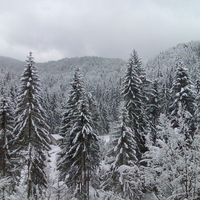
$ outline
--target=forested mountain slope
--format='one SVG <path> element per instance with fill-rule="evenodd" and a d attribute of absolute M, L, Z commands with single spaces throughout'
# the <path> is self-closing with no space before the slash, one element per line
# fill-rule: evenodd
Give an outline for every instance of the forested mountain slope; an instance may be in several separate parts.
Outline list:
<path fill-rule="evenodd" d="M 100 87 L 101 84 L 105 86 L 110 85 L 117 84 L 125 71 L 126 65 L 124 60 L 118 59 L 105 58 L 97 57 L 90 57 L 88 56 L 86 57 L 65 58 L 57 61 L 52 61 L 41 63 L 37 63 L 37 57 L 36 60 L 36 65 L 38 69 L 44 87 L 49 87 L 53 90 L 57 91 L 58 89 L 62 88 L 62 90 L 69 90 L 65 87 L 68 87 L 73 73 L 75 68 L 79 67 L 83 76 L 85 80 L 88 85 Z M 11 58 L 0 56 L 0 76 L 4 77 L 9 71 L 9 74 L 17 75 L 16 78 L 20 76 L 24 68 L 25 64 L 26 63 L 21 61 Z"/>
<path fill-rule="evenodd" d="M 99 108 L 104 114 L 105 121 L 108 117 L 110 122 L 117 118 L 117 108 L 120 101 L 121 79 L 125 71 L 126 67 L 126 62 L 120 59 L 116 59 L 96 57 L 90 57 L 88 56 L 79 58 L 78 57 L 72 58 L 66 58 L 56 61 L 52 61 L 41 63 L 37 63 L 37 58 L 35 58 L 36 64 L 39 74 L 41 80 L 42 90 L 43 90 L 42 95 L 45 105 L 44 105 L 48 111 L 53 114 L 49 117 L 50 119 L 59 118 L 56 113 L 60 112 L 61 107 L 65 104 L 70 86 L 70 82 L 72 78 L 74 72 L 77 67 L 80 69 L 81 73 L 86 84 L 87 91 L 91 93 L 94 98 L 97 102 Z M 11 88 L 13 98 L 15 98 L 15 93 L 17 93 L 17 87 L 20 75 L 22 74 L 25 64 L 24 62 L 10 58 L 4 57 L 0 57 L 0 76 L 2 79 L 2 85 L 6 85 L 7 88 Z M 53 124 L 58 124 L 58 121 L 53 120 Z M 106 122 L 107 130 L 109 122 Z M 55 132 L 54 127 L 52 132 Z"/>
<path fill-rule="evenodd" d="M 40 73 L 42 73 L 43 77 L 54 75 L 55 76 L 65 75 L 65 78 L 71 77 L 71 75 L 76 67 L 80 68 L 83 75 L 87 80 L 91 81 L 98 81 L 104 79 L 108 80 L 111 79 L 116 80 L 116 78 L 123 74 L 125 70 L 126 61 L 116 58 L 116 59 L 96 57 L 94 56 L 87 56 L 83 57 L 66 58 L 56 61 L 52 61 L 41 63 L 37 63 L 37 57 L 36 60 L 36 64 Z M 187 43 L 180 44 L 165 51 L 161 52 L 156 56 L 148 61 L 145 66 L 144 66 L 148 76 L 152 78 L 163 76 L 165 77 L 167 73 L 169 73 L 175 67 L 177 60 L 181 59 L 190 72 L 194 72 L 199 70 L 200 56 L 200 41 L 195 41 Z M 25 62 L 20 61 L 9 57 L 0 56 L 0 72 L 6 71 L 10 71 L 19 72 L 24 69 Z"/>
<path fill-rule="evenodd" d="M 53 101 L 55 109 L 66 101 L 70 84 L 75 68 L 79 67 L 85 81 L 87 90 L 93 95 L 97 102 L 99 108 L 104 115 L 104 118 L 110 121 L 116 120 L 118 115 L 118 106 L 121 100 L 120 94 L 121 90 L 121 80 L 124 75 L 126 68 L 126 61 L 119 59 L 104 58 L 92 56 L 86 56 L 84 57 L 66 58 L 56 61 L 52 61 L 41 63 L 37 63 L 37 57 L 35 59 L 44 92 L 43 95 L 43 99 L 48 99 L 48 101 Z M 199 78 L 200 48 L 200 42 L 198 41 L 178 45 L 160 53 L 143 65 L 148 77 L 151 81 L 158 80 L 160 86 L 165 84 L 169 89 L 173 80 L 174 74 L 177 61 L 181 59 L 183 63 L 184 67 L 188 68 L 194 84 Z M 0 56 L 0 78 L 7 80 L 11 79 L 12 85 L 14 81 L 16 86 L 20 75 L 22 74 L 25 62 L 10 58 Z"/>
<path fill-rule="evenodd" d="M 152 199 L 199 199 L 200 193 L 200 166 L 199 162 L 200 150 L 199 120 L 200 116 L 200 89 L 198 83 L 199 78 L 200 42 L 191 42 L 187 44 L 181 44 L 161 53 L 144 66 L 135 49 L 126 64 L 124 60 L 95 57 L 68 58 L 44 63 L 35 63 L 31 51 L 25 63 L 10 58 L 0 57 L 0 122 L 0 150 L 1 156 L 0 175 L 0 198 L 4 199 L 7 195 L 11 200 L 26 199 L 59 199 L 80 199 L 84 200 L 93 199 L 132 199 L 139 200 L 146 196 L 152 195 Z M 49 138 L 53 134 L 58 134 L 62 139 L 53 143 Z M 50 152 L 52 158 L 48 157 Z M 103 138 L 107 138 L 106 142 Z"/>
<path fill-rule="evenodd" d="M 107 80 L 111 79 L 116 80 L 116 78 L 120 76 L 120 74 L 124 72 L 125 68 L 125 61 L 116 58 L 116 59 L 96 57 L 92 57 L 86 56 L 87 57 L 83 57 L 77 58 L 79 57 L 71 58 L 66 58 L 56 61 L 52 61 L 41 63 L 37 63 L 37 58 L 36 60 L 36 64 L 39 72 L 45 80 L 46 77 L 53 76 L 59 76 L 62 74 L 65 78 L 66 79 L 70 79 L 76 67 L 80 68 L 83 75 L 87 80 L 88 81 L 94 81 L 98 82 L 100 80 Z M 12 58 L 0 56 L 0 67 L 1 73 L 6 72 L 21 73 L 21 72 L 24 68 L 25 64 L 26 63 Z"/>
<path fill-rule="evenodd" d="M 192 78 L 196 79 L 199 78 L 200 62 L 200 41 L 194 41 L 196 42 L 192 42 L 180 44 L 176 45 L 178 46 L 173 47 L 168 50 L 161 52 L 156 56 L 152 59 L 147 62 L 146 67 L 147 75 L 152 79 L 160 78 L 164 79 L 168 77 L 172 71 L 173 75 L 174 73 L 175 67 L 179 59 L 180 60 L 181 59 L 185 67 L 188 68 L 190 74 L 191 74 Z"/>
<path fill-rule="evenodd" d="M 50 85 L 52 89 L 57 91 L 58 88 L 66 92 L 70 81 L 75 69 L 80 68 L 82 74 L 89 88 L 94 86 L 99 88 L 102 86 L 107 87 L 108 85 L 112 87 L 112 85 L 116 85 L 119 81 L 125 71 L 126 67 L 125 61 L 120 59 L 116 59 L 96 57 L 88 57 L 84 57 L 66 58 L 56 61 L 52 61 L 43 63 L 36 63 L 39 71 L 45 84 Z"/>
<path fill-rule="evenodd" d="M 57 61 L 53 61 L 42 63 L 37 63 L 37 65 L 40 71 L 50 75 L 51 74 L 60 75 L 62 72 L 62 74 L 66 74 L 67 76 L 71 76 L 73 73 L 76 67 L 79 67 L 84 77 L 88 80 L 92 80 L 107 79 L 116 77 L 118 73 L 121 73 L 124 67 L 125 61 L 124 61 L 120 59 L 114 59 L 108 58 L 94 57 L 85 56 L 87 57 L 83 57 L 77 58 L 79 57 L 71 58 L 65 58 Z"/>
<path fill-rule="evenodd" d="M 0 56 L 0 67 L 1 71 L 6 69 L 7 70 L 12 70 L 16 71 L 23 70 L 24 68 L 25 62 L 20 61 L 16 59 L 11 58 L 2 56 Z"/>

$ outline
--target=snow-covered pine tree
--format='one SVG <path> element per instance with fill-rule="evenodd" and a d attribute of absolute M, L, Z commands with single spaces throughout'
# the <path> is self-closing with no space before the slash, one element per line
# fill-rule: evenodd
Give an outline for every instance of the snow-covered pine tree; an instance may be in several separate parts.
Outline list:
<path fill-rule="evenodd" d="M 136 50 L 133 50 L 131 57 L 133 58 L 133 63 L 135 67 L 134 67 L 136 71 L 136 72 L 139 77 L 141 81 L 141 94 L 142 96 L 144 109 L 147 109 L 145 108 L 149 105 L 145 105 L 148 104 L 148 96 L 151 95 L 150 89 L 151 81 L 147 79 L 145 69 L 143 68 L 141 59 L 139 58 Z"/>
<path fill-rule="evenodd" d="M 195 112 L 196 122 L 197 126 L 196 124 L 197 132 L 200 130 L 200 83 L 199 79 L 196 83 L 196 87 L 197 93 L 195 100 L 196 100 L 197 107 Z"/>
<path fill-rule="evenodd" d="M 105 107 L 104 102 L 100 102 L 99 101 L 98 106 L 100 113 L 100 123 L 101 129 L 99 130 L 101 135 L 106 134 L 110 133 L 109 132 L 110 124 L 109 125 L 110 120 L 108 112 L 108 109 Z"/>
<path fill-rule="evenodd" d="M 161 113 L 169 114 L 171 112 L 169 111 L 170 99 L 171 99 L 169 90 L 172 88 L 169 89 L 166 84 L 162 84 L 161 86 L 160 97 L 162 103 L 161 104 Z"/>
<path fill-rule="evenodd" d="M 58 159 L 58 169 L 60 173 L 60 180 L 63 180 L 67 185 L 73 194 L 79 199 L 89 199 L 89 188 L 90 182 L 92 175 L 99 165 L 100 159 L 100 155 L 98 142 L 98 138 L 95 130 L 93 126 L 94 125 L 89 108 L 87 97 L 84 89 L 84 85 L 80 74 L 79 69 L 76 69 L 72 84 L 71 83 L 72 88 L 69 95 L 69 99 L 66 107 L 66 111 L 63 116 L 61 134 L 64 137 L 61 146 L 61 152 Z"/>
<path fill-rule="evenodd" d="M 60 172 L 60 179 L 62 180 L 66 179 L 65 178 L 68 174 L 68 166 L 63 160 L 63 158 L 69 150 L 70 149 L 73 138 L 71 138 L 70 133 L 71 130 L 74 124 L 73 125 L 74 114 L 77 110 L 77 103 L 82 97 L 84 92 L 83 87 L 83 81 L 82 81 L 80 72 L 79 68 L 76 68 L 72 82 L 70 83 L 71 87 L 71 91 L 70 89 L 69 94 L 68 100 L 66 104 L 63 108 L 63 114 L 59 134 L 63 137 L 62 142 L 60 145 L 61 151 L 59 154 L 58 159 L 58 168 Z M 60 164 L 59 159 L 62 159 L 62 161 Z M 68 162 L 68 160 L 65 161 Z"/>
<path fill-rule="evenodd" d="M 114 158 L 115 158 L 113 163 L 112 164 L 111 169 L 115 169 L 122 165 L 134 166 L 137 162 L 136 151 L 136 142 L 134 138 L 134 133 L 129 126 L 130 121 L 129 120 L 129 116 L 127 111 L 125 107 L 122 108 L 122 113 L 119 120 L 118 125 L 115 129 L 116 130 L 112 133 L 113 141 L 112 139 L 113 148 L 109 151 L 113 154 Z"/>
<path fill-rule="evenodd" d="M 98 131 L 98 135 L 100 135 L 101 132 L 102 134 L 101 130 L 102 132 L 101 127 L 101 121 L 99 108 L 98 108 L 96 99 L 95 98 L 92 94 L 93 93 L 87 93 L 86 96 L 87 94 L 86 98 L 88 99 L 86 99 L 88 103 L 89 109 L 90 111 L 93 124 L 93 126 L 91 127 L 95 128 L 96 131 Z M 105 134 L 104 132 L 103 134 Z"/>
<path fill-rule="evenodd" d="M 0 100 L 0 180 L 10 179 L 9 187 L 4 187 L 0 188 L 0 198 L 4 200 L 7 199 L 6 194 L 7 192 L 12 193 L 14 186 L 15 180 L 10 180 L 14 177 L 12 172 L 13 166 L 14 168 L 11 158 L 12 145 L 11 142 L 13 138 L 12 132 L 14 123 L 12 110 L 8 99 L 3 95 Z"/>
<path fill-rule="evenodd" d="M 136 142 L 134 138 L 134 132 L 129 126 L 130 121 L 129 120 L 129 116 L 127 110 L 123 106 L 120 118 L 112 134 L 113 141 L 111 142 L 113 147 L 108 151 L 108 156 L 114 158 L 111 164 L 110 170 L 105 174 L 103 178 L 104 180 L 102 184 L 102 188 L 106 191 L 111 191 L 120 196 L 124 199 L 141 199 L 142 193 L 141 188 L 140 171 L 137 165 L 138 161 L 136 155 Z"/>
<path fill-rule="evenodd" d="M 60 130 L 59 134 L 63 137 L 61 144 L 60 143 L 61 152 L 59 153 L 57 162 L 59 173 L 59 179 L 61 180 L 65 180 L 69 173 L 71 160 L 69 156 L 70 155 L 67 155 L 72 145 L 73 138 L 70 134 L 70 133 L 74 124 L 74 120 L 75 114 L 73 114 L 77 112 L 77 103 L 82 97 L 84 92 L 83 89 L 83 84 L 79 68 L 78 67 L 75 71 L 73 79 L 71 83 L 70 82 L 71 88 L 70 92 L 69 90 L 69 95 L 68 100 L 66 104 L 63 109 L 64 110 L 62 118 Z M 71 192 L 76 189 L 73 186 L 69 187 L 71 191 Z"/>
<path fill-rule="evenodd" d="M 194 115 L 196 108 L 195 95 L 196 97 L 194 87 L 188 74 L 181 61 L 179 61 L 176 67 L 176 72 L 172 88 L 171 97 L 172 95 L 172 103 L 170 107 L 172 119 L 172 123 L 174 128 L 176 127 L 180 127 L 183 122 L 187 124 L 188 130 L 183 130 L 184 134 L 188 136 L 185 138 L 189 139 L 193 136 L 195 131 L 195 128 L 194 123 L 195 125 Z"/>
<path fill-rule="evenodd" d="M 147 121 L 145 119 L 145 103 L 146 99 L 144 96 L 144 90 L 142 77 L 141 63 L 138 58 L 136 52 L 134 51 L 129 60 L 127 66 L 127 71 L 124 78 L 123 84 L 122 93 L 121 93 L 124 99 L 126 109 L 127 109 L 130 120 L 130 126 L 134 132 L 135 134 L 135 140 L 137 144 L 137 148 L 136 150 L 137 154 L 137 158 L 140 160 L 142 156 L 143 153 L 147 150 L 145 146 L 145 130 L 147 125 Z"/>
<path fill-rule="evenodd" d="M 145 71 L 142 67 L 142 62 L 140 58 L 139 59 L 138 54 L 136 50 L 134 49 L 131 55 L 130 61 L 131 59 L 135 67 L 135 69 L 137 74 L 141 80 L 145 80 L 146 79 L 146 75 Z"/>
<path fill-rule="evenodd" d="M 149 98 L 149 102 L 148 106 L 147 113 L 150 129 L 150 135 L 151 139 L 153 142 L 154 143 L 156 142 L 157 134 L 157 130 L 156 126 L 158 125 L 158 120 L 160 115 L 161 109 L 161 105 L 159 93 L 158 88 L 158 82 L 159 81 L 155 80 L 152 86 L 151 93 L 151 94 Z"/>
<path fill-rule="evenodd" d="M 43 109 L 41 105 L 40 88 L 39 79 L 37 74 L 37 70 L 34 63 L 31 51 L 27 60 L 26 67 L 21 77 L 21 85 L 17 101 L 18 103 L 16 111 L 16 122 L 14 131 L 14 135 L 15 139 L 14 144 L 15 149 L 14 151 L 21 158 L 20 162 L 21 166 L 21 183 L 25 188 L 26 199 L 38 199 L 44 197 L 44 190 L 47 186 L 47 181 L 46 177 L 45 170 L 47 159 L 47 151 L 50 150 L 50 142 L 48 129 L 49 129 L 45 121 L 45 114 Z"/>
<path fill-rule="evenodd" d="M 187 71 L 183 66 L 181 61 L 179 61 L 176 67 L 176 71 L 171 91 L 171 102 L 170 111 L 171 115 L 168 117 L 163 114 L 161 114 L 158 127 L 157 125 L 157 139 L 154 144 L 148 143 L 149 152 L 146 152 L 145 157 L 148 158 L 144 161 L 149 164 L 145 169 L 148 175 L 152 177 L 150 183 L 147 179 L 145 183 L 149 186 L 156 186 L 158 194 L 161 195 L 161 199 L 195 199 L 199 194 L 199 151 L 199 135 L 196 134 L 195 119 L 194 113 L 196 108 L 195 97 L 195 91 Z"/>

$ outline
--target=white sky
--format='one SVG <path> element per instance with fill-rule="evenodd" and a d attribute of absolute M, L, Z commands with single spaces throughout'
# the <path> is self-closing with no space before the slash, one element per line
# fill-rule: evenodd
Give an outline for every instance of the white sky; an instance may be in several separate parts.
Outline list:
<path fill-rule="evenodd" d="M 153 57 L 161 51 L 165 50 L 180 43 L 186 43 L 192 41 L 200 40 L 200 0 L 0 0 L 0 55 L 15 58 L 21 60 L 25 60 L 29 51 L 32 51 L 36 62 L 42 62 L 61 59 L 66 57 L 95 56 L 128 59 L 133 49 L 135 49 L 144 62 Z"/>

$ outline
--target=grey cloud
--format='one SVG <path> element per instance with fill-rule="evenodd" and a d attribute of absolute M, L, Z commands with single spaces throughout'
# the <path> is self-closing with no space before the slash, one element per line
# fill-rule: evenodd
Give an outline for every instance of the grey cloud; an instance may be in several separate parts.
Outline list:
<path fill-rule="evenodd" d="M 143 1 L 129 0 L 124 1 L 118 0 L 101 1 L 85 0 L 76 0 L 72 1 L 68 0 L 31 1 L 20 0 L 18 1 L 10 0 L 0 2 L 0 29 L 1 33 L 0 40 L 0 55 L 12 57 L 23 60 L 30 49 L 34 52 L 36 60 L 41 61 L 55 60 L 66 57 L 70 57 L 92 55 L 107 57 L 117 57 L 127 60 L 133 48 L 137 50 L 141 58 L 146 61 L 161 51 L 183 42 L 188 42 L 192 40 L 199 40 L 200 30 L 199 26 L 200 18 L 199 12 L 197 12 L 200 2 L 195 0 L 190 2 L 185 0 L 170 1 L 164 0 Z"/>

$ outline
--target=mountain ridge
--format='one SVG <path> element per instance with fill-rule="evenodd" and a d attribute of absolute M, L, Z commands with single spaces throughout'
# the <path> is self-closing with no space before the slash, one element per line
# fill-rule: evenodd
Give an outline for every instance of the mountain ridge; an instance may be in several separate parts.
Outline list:
<path fill-rule="evenodd" d="M 188 43 L 182 43 L 170 48 L 167 50 L 163 51 L 158 54 L 153 58 L 148 61 L 145 68 L 148 72 L 149 77 L 153 79 L 159 78 L 162 77 L 166 77 L 171 72 L 175 70 L 176 65 L 180 59 L 183 64 L 188 70 L 192 78 L 196 79 L 199 77 L 200 67 L 200 41 L 192 41 Z"/>
<path fill-rule="evenodd" d="M 98 81 L 102 78 L 108 79 L 112 79 L 116 78 L 118 79 L 122 76 L 125 71 L 126 67 L 126 61 L 119 58 L 108 58 L 96 56 L 84 56 L 80 57 L 63 58 L 55 61 L 39 62 L 35 62 L 39 72 L 44 75 L 51 76 L 64 75 L 68 77 L 67 79 L 71 77 L 76 67 L 80 68 L 83 75 L 87 79 L 92 79 L 89 77 L 93 77 L 94 81 Z M 168 49 L 159 53 L 153 58 L 148 61 L 144 66 L 144 70 L 145 69 L 149 78 L 154 80 L 160 76 L 166 77 L 169 72 L 174 70 L 178 59 L 182 60 L 184 65 L 188 68 L 191 74 L 199 74 L 200 69 L 200 41 L 192 41 L 188 43 L 182 43 Z M 0 56 L 0 73 L 7 71 L 13 71 L 17 73 L 17 74 L 22 73 L 26 63 L 25 61 L 21 61 L 13 58 L 4 56 Z M 37 60 L 37 58 L 34 59 Z"/>

